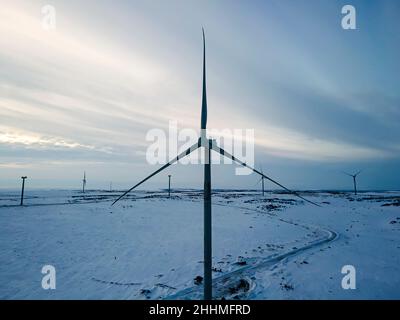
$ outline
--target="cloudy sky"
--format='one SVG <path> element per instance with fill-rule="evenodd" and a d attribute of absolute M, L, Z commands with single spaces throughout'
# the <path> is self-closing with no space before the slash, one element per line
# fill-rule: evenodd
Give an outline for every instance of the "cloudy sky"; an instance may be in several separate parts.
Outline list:
<path fill-rule="evenodd" d="M 170 120 L 177 121 L 179 128 L 198 128 L 200 124 L 202 49 L 201 26 L 206 29 L 207 43 L 208 127 L 218 129 L 230 128 L 255 129 L 255 165 L 289 187 L 307 189 L 350 189 L 352 181 L 341 172 L 363 170 L 359 180 L 360 189 L 400 189 L 400 4 L 397 0 L 365 1 L 294 1 L 290 0 L 246 1 L 242 0 L 196 1 L 188 0 L 128 1 L 70 0 L 66 1 L 0 0 L 0 188 L 19 188 L 21 175 L 28 175 L 29 188 L 80 188 L 83 171 L 87 172 L 88 188 L 107 188 L 111 180 L 116 188 L 128 187 L 159 167 L 147 163 L 145 153 L 151 143 L 145 139 L 148 131 L 154 128 L 166 129 Z M 147 183 L 146 188 L 163 188 L 170 173 L 175 187 L 202 187 L 202 167 L 198 165 L 177 165 Z M 234 165 L 213 166 L 214 187 L 255 188 L 257 176 L 235 176 Z M 342 6 L 350 3 L 356 8 L 357 30 L 345 30 L 341 28 Z M 56 30 L 44 29 L 42 7 L 51 4 L 56 10 Z"/>

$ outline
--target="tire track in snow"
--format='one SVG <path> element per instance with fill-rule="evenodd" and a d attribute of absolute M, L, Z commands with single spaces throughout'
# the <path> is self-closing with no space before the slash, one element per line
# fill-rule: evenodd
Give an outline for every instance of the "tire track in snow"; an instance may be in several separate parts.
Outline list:
<path fill-rule="evenodd" d="M 277 264 L 299 255 L 304 252 L 318 247 L 336 240 L 339 236 L 339 234 L 332 230 L 311 225 L 308 225 L 281 218 L 278 218 L 279 221 L 307 229 L 308 230 L 314 229 L 314 231 L 325 234 L 325 236 L 307 243 L 301 247 L 284 252 L 271 255 L 266 257 L 261 261 L 254 264 L 250 264 L 217 277 L 213 278 L 213 295 L 214 299 L 220 299 L 229 295 L 229 288 L 233 288 L 238 285 L 239 281 L 243 278 L 249 285 L 249 289 L 245 294 L 246 296 L 250 295 L 257 285 L 255 281 L 251 280 L 255 273 L 264 270 L 269 271 Z M 168 296 L 162 299 L 169 300 L 199 300 L 203 298 L 203 285 L 198 285 L 187 288 Z M 264 214 L 267 212 L 246 207 L 229 205 L 218 203 L 213 204 L 223 206 L 248 210 Z M 272 215 L 268 215 L 272 220 L 276 217 Z"/>

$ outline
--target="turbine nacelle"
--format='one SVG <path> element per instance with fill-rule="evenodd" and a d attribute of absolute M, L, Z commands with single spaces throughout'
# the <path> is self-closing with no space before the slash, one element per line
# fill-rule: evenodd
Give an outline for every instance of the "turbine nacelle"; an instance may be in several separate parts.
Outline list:
<path fill-rule="evenodd" d="M 198 140 L 198 146 L 201 147 L 207 148 L 209 149 L 213 149 L 213 147 L 217 147 L 217 144 L 216 139 L 211 139 L 206 137 L 206 130 L 203 130 L 202 129 L 200 138 Z"/>

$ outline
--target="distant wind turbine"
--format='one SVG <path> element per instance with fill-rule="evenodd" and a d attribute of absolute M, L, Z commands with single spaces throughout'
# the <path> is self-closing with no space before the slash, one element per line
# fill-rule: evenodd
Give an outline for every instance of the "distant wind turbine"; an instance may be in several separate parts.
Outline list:
<path fill-rule="evenodd" d="M 82 192 L 85 193 L 85 188 L 87 180 L 86 179 L 86 174 L 84 170 L 84 174 L 82 182 Z"/>
<path fill-rule="evenodd" d="M 256 183 L 258 184 L 260 181 L 262 184 L 262 195 L 263 197 L 265 193 L 264 186 L 264 176 L 261 176 L 260 180 Z M 260 171 L 262 175 L 263 173 L 263 171 L 261 167 Z"/>
<path fill-rule="evenodd" d="M 342 172 L 345 174 L 353 178 L 354 190 L 354 194 L 357 195 L 357 187 L 356 180 L 357 176 L 361 173 L 361 170 L 359 171 L 358 172 L 354 174 L 350 174 L 346 172 Z"/>
<path fill-rule="evenodd" d="M 212 235 L 211 230 L 212 223 L 211 208 L 211 150 L 231 159 L 242 166 L 246 167 L 292 194 L 300 198 L 305 201 L 317 206 L 319 205 L 303 197 L 296 192 L 292 191 L 273 179 L 265 175 L 261 172 L 249 166 L 224 150 L 218 147 L 215 140 L 208 139 L 206 134 L 207 120 L 207 107 L 206 84 L 206 66 L 205 43 L 205 35 L 203 30 L 203 82 L 201 118 L 201 135 L 197 142 L 191 147 L 174 158 L 157 170 L 126 191 L 113 202 L 113 205 L 130 192 L 157 174 L 191 153 L 201 147 L 205 148 L 204 175 L 204 300 L 212 300 Z"/>

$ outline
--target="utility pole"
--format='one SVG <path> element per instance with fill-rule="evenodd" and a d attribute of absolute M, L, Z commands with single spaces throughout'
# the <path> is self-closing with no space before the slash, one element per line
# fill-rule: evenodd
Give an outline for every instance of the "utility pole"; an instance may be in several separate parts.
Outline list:
<path fill-rule="evenodd" d="M 20 204 L 21 206 L 23 205 L 24 193 L 25 179 L 27 179 L 27 176 L 23 176 L 21 177 L 22 181 L 22 185 L 21 200 Z"/>
<path fill-rule="evenodd" d="M 356 175 L 353 175 L 354 192 L 356 196 L 357 194 L 356 179 Z"/>
<path fill-rule="evenodd" d="M 82 181 L 83 183 L 82 188 L 82 192 L 85 193 L 86 178 L 86 175 L 84 170 L 84 176 Z"/>
<path fill-rule="evenodd" d="M 168 175 L 169 180 L 168 189 L 168 195 L 170 198 L 171 188 L 171 175 Z"/>

